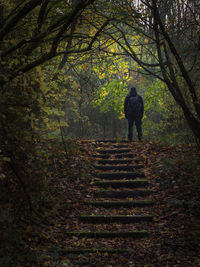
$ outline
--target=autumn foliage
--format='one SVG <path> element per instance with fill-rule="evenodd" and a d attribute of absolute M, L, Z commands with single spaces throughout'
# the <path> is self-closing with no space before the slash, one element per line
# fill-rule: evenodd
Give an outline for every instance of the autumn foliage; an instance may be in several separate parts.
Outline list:
<path fill-rule="evenodd" d="M 162 235 L 158 246 L 167 260 L 159 259 L 158 264 L 176 264 L 182 266 L 181 251 L 177 250 L 177 261 L 167 252 L 166 243 L 172 247 L 174 231 L 178 231 L 178 245 L 183 244 L 183 251 L 195 247 L 199 237 L 195 209 L 198 205 L 199 182 L 197 178 L 199 174 L 198 147 L 200 136 L 200 104 L 199 55 L 200 47 L 199 24 L 199 4 L 197 0 L 175 1 L 143 1 L 65 0 L 51 1 L 47 0 L 5 1 L 1 0 L 0 5 L 0 175 L 1 196 L 0 201 L 0 225 L 3 230 L 1 235 L 0 266 L 12 266 L 13 262 L 19 262 L 19 266 L 25 266 L 23 262 L 51 266 L 55 257 L 45 252 L 44 258 L 41 251 L 64 242 L 63 237 L 56 234 L 65 222 L 68 227 L 76 222 L 62 217 L 63 213 L 74 214 L 81 208 L 81 202 L 89 192 L 88 186 L 92 173 L 93 154 L 97 145 L 96 139 L 113 139 L 119 141 L 127 138 L 127 127 L 123 112 L 124 99 L 131 86 L 135 86 L 145 102 L 145 112 L 143 122 L 144 143 L 136 146 L 135 153 L 145 161 L 145 173 L 153 183 L 156 191 L 155 197 L 159 204 L 156 216 Z M 199 262 L 190 251 L 184 258 L 189 267 L 193 258 L 197 267 Z M 157 232 L 153 230 L 152 245 L 145 243 L 145 251 L 152 251 L 156 240 Z M 191 238 L 182 240 L 183 228 L 177 226 L 185 219 L 186 234 L 190 234 Z M 177 211 L 170 201 L 163 205 L 162 199 L 168 199 L 168 194 L 175 200 L 174 205 L 178 205 Z M 189 229 L 190 219 L 186 216 L 191 216 L 194 231 Z M 170 220 L 163 212 L 169 212 L 174 219 Z M 122 264 L 128 264 L 126 258 L 121 257 Z M 147 262 L 151 261 L 151 255 L 156 255 L 149 252 Z M 167 230 L 168 220 L 172 230 Z M 69 244 L 78 240 L 68 240 Z M 134 152 L 135 147 L 131 145 Z"/>

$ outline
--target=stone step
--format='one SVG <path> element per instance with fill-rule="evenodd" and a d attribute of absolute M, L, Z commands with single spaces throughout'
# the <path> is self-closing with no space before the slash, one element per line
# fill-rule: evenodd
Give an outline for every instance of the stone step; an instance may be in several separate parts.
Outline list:
<path fill-rule="evenodd" d="M 133 171 L 133 169 L 139 169 L 145 167 L 142 165 L 94 165 L 95 168 L 99 170 L 112 170 L 127 171 Z"/>
<path fill-rule="evenodd" d="M 102 173 L 98 173 L 97 172 L 96 177 L 103 179 L 114 180 L 126 178 L 124 179 L 130 179 L 141 178 L 145 177 L 144 173 L 140 172 L 106 172 Z"/>
<path fill-rule="evenodd" d="M 58 254 L 62 256 L 70 254 L 82 254 L 89 253 L 87 254 L 96 253 L 106 253 L 110 254 L 127 253 L 132 253 L 132 250 L 128 249 L 109 249 L 95 248 L 91 249 L 91 248 L 65 248 L 63 249 L 59 249 Z"/>
<path fill-rule="evenodd" d="M 136 155 L 132 153 L 121 153 L 123 154 L 119 153 L 121 154 L 116 154 L 115 157 L 118 158 L 135 158 Z"/>
<path fill-rule="evenodd" d="M 127 143 L 130 142 L 124 139 L 120 140 L 112 139 L 104 139 L 100 140 L 96 140 L 96 142 L 105 143 Z"/>
<path fill-rule="evenodd" d="M 95 224 L 106 223 L 119 223 L 128 224 L 140 222 L 148 222 L 153 221 L 153 216 L 151 215 L 117 215 L 113 216 L 95 215 L 89 216 L 85 215 L 81 215 L 79 218 L 82 222 Z"/>
<path fill-rule="evenodd" d="M 128 164 L 132 163 L 133 159 L 102 159 L 97 161 L 99 162 L 97 163 L 102 164 L 108 164 L 112 165 L 113 163 L 113 165 L 118 164 Z"/>
<path fill-rule="evenodd" d="M 108 155 L 108 157 L 104 159 L 104 158 L 98 160 L 98 163 L 101 164 L 129 164 L 134 161 L 137 165 L 138 164 L 142 161 L 141 160 L 136 158 L 120 159 L 122 158 L 118 159 L 108 159 L 109 157 Z"/>
<path fill-rule="evenodd" d="M 93 182 L 93 185 L 98 186 L 104 188 L 110 187 L 115 188 L 136 188 L 145 186 L 149 184 L 148 180 L 143 179 L 139 179 L 137 180 L 120 180 L 104 181 L 97 181 Z"/>
<path fill-rule="evenodd" d="M 119 144 L 121 143 L 112 144 L 102 143 L 104 144 L 99 144 L 99 147 L 102 147 L 102 149 L 109 148 L 109 147 L 120 148 L 130 148 L 129 144 Z"/>
<path fill-rule="evenodd" d="M 108 159 L 109 157 L 109 155 L 107 154 L 93 154 L 92 156 L 95 158 L 99 158 Z"/>
<path fill-rule="evenodd" d="M 112 146 L 115 146 L 113 147 L 120 148 L 129 148 L 129 145 L 127 144 L 116 144 Z"/>
<path fill-rule="evenodd" d="M 110 190 L 100 190 L 96 192 L 94 192 L 94 196 L 100 198 L 122 198 L 120 199 L 127 198 L 134 198 L 140 196 L 147 196 L 153 193 L 153 191 L 149 190 L 142 189 L 138 190 L 124 190 L 120 191 Z"/>
<path fill-rule="evenodd" d="M 123 154 L 127 152 L 129 152 L 132 150 L 130 149 L 97 149 L 96 151 L 101 154 L 114 154 L 123 153 Z"/>
<path fill-rule="evenodd" d="M 134 238 L 134 239 L 146 237 L 148 235 L 147 231 L 143 230 L 139 231 L 128 231 L 126 232 L 122 231 L 102 232 L 66 232 L 67 235 L 72 236 L 76 236 L 80 238 Z"/>
<path fill-rule="evenodd" d="M 132 201 L 89 201 L 83 202 L 87 205 L 91 205 L 97 207 L 109 208 L 122 207 L 141 207 L 150 206 L 156 203 L 153 202 L 155 201 L 149 200 L 136 200 Z"/>

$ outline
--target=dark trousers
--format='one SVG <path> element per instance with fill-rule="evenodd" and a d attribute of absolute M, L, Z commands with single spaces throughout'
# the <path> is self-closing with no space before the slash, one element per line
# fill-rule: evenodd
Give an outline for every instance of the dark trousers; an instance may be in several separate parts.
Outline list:
<path fill-rule="evenodd" d="M 140 118 L 135 117 L 137 118 L 135 118 L 132 117 L 128 118 L 128 137 L 129 141 L 132 141 L 133 135 L 133 129 L 134 123 L 135 123 L 138 135 L 138 140 L 141 140 L 142 136 L 142 119 Z"/>

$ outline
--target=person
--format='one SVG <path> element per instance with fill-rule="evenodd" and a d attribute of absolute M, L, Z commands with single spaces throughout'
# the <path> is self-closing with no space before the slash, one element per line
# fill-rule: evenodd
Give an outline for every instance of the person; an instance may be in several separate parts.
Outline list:
<path fill-rule="evenodd" d="M 132 141 L 133 135 L 133 129 L 134 123 L 135 123 L 138 135 L 138 140 L 141 141 L 142 139 L 142 121 L 144 110 L 144 106 L 142 97 L 139 95 L 138 95 L 135 87 L 132 87 L 129 94 L 126 97 L 124 103 L 124 112 L 125 116 L 128 121 L 128 140 L 131 141 Z"/>

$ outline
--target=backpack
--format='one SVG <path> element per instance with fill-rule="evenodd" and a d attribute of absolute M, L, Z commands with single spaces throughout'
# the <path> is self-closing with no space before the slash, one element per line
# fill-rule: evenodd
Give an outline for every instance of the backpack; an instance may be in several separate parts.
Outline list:
<path fill-rule="evenodd" d="M 130 96 L 128 104 L 128 112 L 131 113 L 139 114 L 141 111 L 141 107 L 142 107 L 139 96 L 137 95 L 135 96 Z"/>

